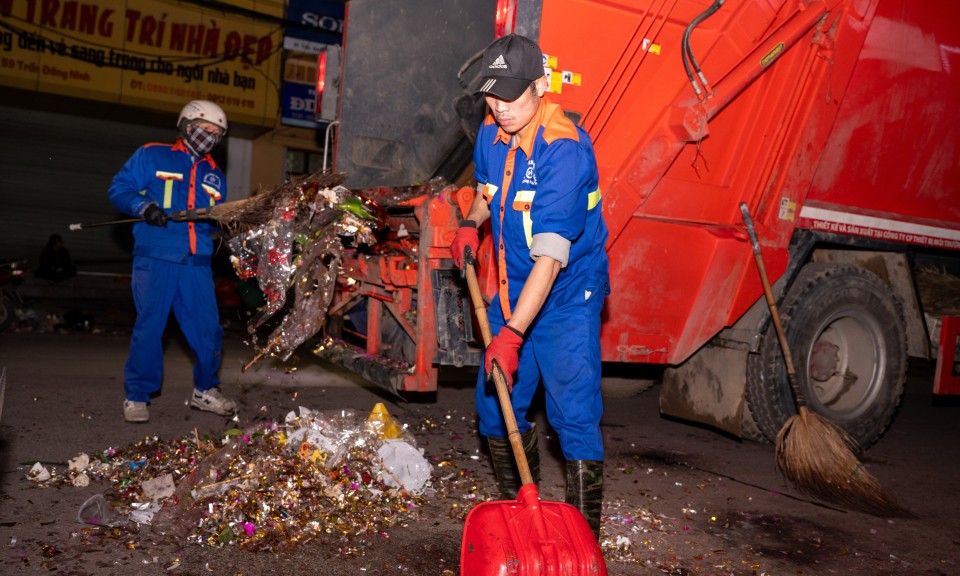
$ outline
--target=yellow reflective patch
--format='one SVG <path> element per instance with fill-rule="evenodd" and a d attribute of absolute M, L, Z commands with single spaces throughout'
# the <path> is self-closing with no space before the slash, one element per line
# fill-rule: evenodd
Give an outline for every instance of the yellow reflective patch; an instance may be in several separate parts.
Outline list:
<path fill-rule="evenodd" d="M 172 194 L 174 182 L 174 179 L 166 179 L 164 185 L 164 192 L 163 209 L 170 209 L 172 206 Z"/>
<path fill-rule="evenodd" d="M 523 222 L 525 237 L 528 249 L 532 246 L 532 219 L 529 211 L 523 211 Z"/>
<path fill-rule="evenodd" d="M 174 180 L 183 181 L 183 174 L 179 173 L 175 173 L 164 171 L 159 171 L 159 169 L 156 173 L 156 177 L 165 180 Z"/>
<path fill-rule="evenodd" d="M 594 208 L 600 203 L 602 196 L 601 190 L 599 188 L 592 192 L 588 196 L 588 210 L 592 210 Z"/>
<path fill-rule="evenodd" d="M 208 195 L 214 200 L 220 200 L 222 196 L 218 190 L 206 184 L 202 184 L 201 186 Z"/>

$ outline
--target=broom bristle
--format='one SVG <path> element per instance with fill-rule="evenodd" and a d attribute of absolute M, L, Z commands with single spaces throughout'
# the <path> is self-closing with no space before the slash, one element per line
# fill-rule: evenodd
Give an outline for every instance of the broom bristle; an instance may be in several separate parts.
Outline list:
<path fill-rule="evenodd" d="M 797 415 L 790 417 L 781 429 L 776 440 L 776 463 L 779 470 L 798 490 L 823 501 L 833 503 L 841 507 L 883 517 L 914 517 L 914 514 L 903 508 L 883 488 L 877 479 L 869 473 L 856 456 L 857 443 L 847 432 L 803 406 Z"/>

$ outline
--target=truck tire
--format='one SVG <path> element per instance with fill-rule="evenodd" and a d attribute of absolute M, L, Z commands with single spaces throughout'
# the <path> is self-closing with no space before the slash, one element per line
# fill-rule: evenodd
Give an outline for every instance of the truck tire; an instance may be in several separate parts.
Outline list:
<path fill-rule="evenodd" d="M 741 419 L 741 429 L 740 434 L 741 438 L 761 443 L 770 443 L 772 442 L 764 433 L 761 429 L 751 411 L 749 402 L 744 402 L 743 407 L 743 411 Z"/>
<path fill-rule="evenodd" d="M 858 266 L 812 263 L 803 268 L 784 299 L 780 310 L 800 389 L 810 409 L 843 428 L 865 449 L 875 443 L 892 421 L 903 393 L 907 366 L 905 319 L 901 302 L 876 275 Z M 788 418 L 797 412 L 775 328 L 771 325 L 763 337 L 759 353 L 750 355 L 747 369 L 746 400 L 751 416 L 768 441 L 772 442 Z"/>

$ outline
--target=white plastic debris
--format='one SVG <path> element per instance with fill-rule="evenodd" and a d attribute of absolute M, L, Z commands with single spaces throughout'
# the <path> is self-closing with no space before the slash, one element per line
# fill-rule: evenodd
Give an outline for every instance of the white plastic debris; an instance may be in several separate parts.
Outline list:
<path fill-rule="evenodd" d="M 166 499 L 175 493 L 175 485 L 171 474 L 165 474 L 165 475 L 141 482 L 141 489 L 145 497 L 155 502 Z"/>
<path fill-rule="evenodd" d="M 153 503 L 132 503 L 131 506 L 132 510 L 128 515 L 130 519 L 138 524 L 151 524 L 153 518 L 161 508 L 161 504 L 155 502 Z"/>
<path fill-rule="evenodd" d="M 432 467 L 423 455 L 421 451 L 402 440 L 385 440 L 378 450 L 378 454 L 385 469 L 382 479 L 386 485 L 397 488 L 402 487 L 411 493 L 417 495 L 422 494 L 430 478 Z"/>
<path fill-rule="evenodd" d="M 27 474 L 27 478 L 39 482 L 45 482 L 51 479 L 51 473 L 39 462 L 36 462 L 31 468 Z"/>
<path fill-rule="evenodd" d="M 71 483 L 74 487 L 85 487 L 89 486 L 90 482 L 89 476 L 85 473 L 82 472 L 72 478 Z"/>
<path fill-rule="evenodd" d="M 87 469 L 90 463 L 90 459 L 88 455 L 84 453 L 81 453 L 68 461 L 68 470 L 70 471 L 81 472 Z"/>

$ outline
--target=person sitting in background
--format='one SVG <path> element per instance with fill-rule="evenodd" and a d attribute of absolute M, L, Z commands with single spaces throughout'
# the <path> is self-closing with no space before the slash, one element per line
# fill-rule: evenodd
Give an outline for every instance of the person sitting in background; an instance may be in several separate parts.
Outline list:
<path fill-rule="evenodd" d="M 47 243 L 43 249 L 40 256 L 38 269 L 35 272 L 35 276 L 42 278 L 48 279 L 54 282 L 60 282 L 76 275 L 78 270 L 72 263 L 70 255 L 63 243 L 62 237 L 58 234 L 52 234 L 49 238 Z"/>

